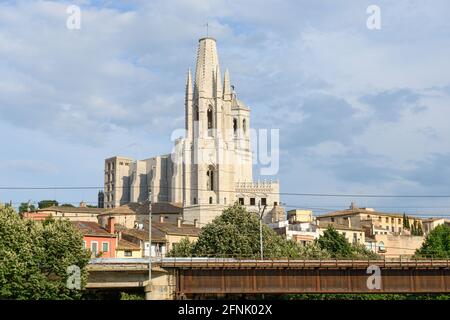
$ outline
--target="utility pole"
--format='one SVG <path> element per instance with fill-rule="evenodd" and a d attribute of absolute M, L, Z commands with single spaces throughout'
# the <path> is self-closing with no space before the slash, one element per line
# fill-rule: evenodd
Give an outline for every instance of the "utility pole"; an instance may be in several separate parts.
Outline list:
<path fill-rule="evenodd" d="M 265 209 L 266 209 L 267 205 L 264 205 L 262 212 L 261 209 L 261 204 L 259 200 L 258 205 L 259 212 L 260 228 L 260 254 L 261 260 L 264 260 L 263 243 L 262 226 L 262 221 Z"/>
<path fill-rule="evenodd" d="M 152 256 L 151 258 L 152 250 L 152 227 L 151 206 L 152 203 L 151 200 L 152 193 L 150 189 L 149 194 L 148 202 L 149 208 L 149 221 L 148 225 L 149 231 L 148 230 L 149 240 L 149 255 L 148 276 L 149 277 L 148 284 L 148 288 L 146 292 L 147 300 L 150 300 L 150 298 L 152 290 Z"/>

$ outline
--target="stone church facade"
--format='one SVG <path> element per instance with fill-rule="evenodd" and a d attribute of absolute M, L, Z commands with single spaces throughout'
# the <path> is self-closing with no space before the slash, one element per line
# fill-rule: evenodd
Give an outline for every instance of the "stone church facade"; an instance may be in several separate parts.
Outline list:
<path fill-rule="evenodd" d="M 136 161 L 130 158 L 117 156 L 105 160 L 104 204 L 106 208 L 116 207 L 130 202 L 146 202 L 150 196 L 152 202 L 169 202 L 183 204 L 183 219 L 188 223 L 197 222 L 204 225 L 221 213 L 223 209 L 238 201 L 252 211 L 258 211 L 258 203 L 267 204 L 266 213 L 279 204 L 279 183 L 271 181 L 253 181 L 252 162 L 253 158 L 250 139 L 250 109 L 238 99 L 230 80 L 230 75 L 227 69 L 222 79 L 215 38 L 206 37 L 199 40 L 195 73 L 194 79 L 189 69 L 187 76 L 185 91 L 185 136 L 176 140 L 173 153 Z"/>

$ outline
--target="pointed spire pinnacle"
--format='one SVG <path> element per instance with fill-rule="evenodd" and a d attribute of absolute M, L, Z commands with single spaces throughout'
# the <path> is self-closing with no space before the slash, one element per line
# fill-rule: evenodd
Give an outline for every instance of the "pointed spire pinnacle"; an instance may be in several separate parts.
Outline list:
<path fill-rule="evenodd" d="M 222 98 L 222 83 L 220 70 L 219 66 L 217 66 L 215 74 L 215 97 L 220 98 Z"/>
<path fill-rule="evenodd" d="M 186 82 L 186 99 L 192 99 L 193 92 L 192 79 L 190 67 L 188 70 Z"/>
<path fill-rule="evenodd" d="M 207 37 L 199 40 L 199 44 L 197 56 L 195 79 L 195 87 L 198 94 L 207 97 L 213 97 L 214 90 L 215 76 L 216 71 L 219 65 L 216 43 L 215 39 Z"/>
<path fill-rule="evenodd" d="M 226 69 L 224 77 L 223 97 L 224 100 L 231 100 L 232 96 L 232 92 L 231 88 L 229 72 L 228 69 Z"/>

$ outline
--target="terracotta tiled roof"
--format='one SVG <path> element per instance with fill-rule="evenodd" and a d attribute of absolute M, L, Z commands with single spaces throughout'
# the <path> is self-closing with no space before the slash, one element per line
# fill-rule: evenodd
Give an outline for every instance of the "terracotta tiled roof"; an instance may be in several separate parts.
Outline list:
<path fill-rule="evenodd" d="M 152 222 L 152 226 L 160 230 L 166 234 L 177 235 L 198 236 L 200 232 L 201 229 L 199 228 L 194 227 L 193 225 L 181 224 L 181 227 L 178 227 L 176 223 L 162 222 L 164 223 L 158 223 Z"/>
<path fill-rule="evenodd" d="M 103 211 L 102 215 L 149 215 L 149 201 L 143 203 L 139 203 L 135 202 L 126 204 L 116 208 L 111 209 L 107 209 Z M 151 206 L 152 214 L 182 214 L 182 203 L 153 203 Z"/>
<path fill-rule="evenodd" d="M 109 237 L 116 237 L 116 235 L 110 233 L 99 224 L 95 222 L 75 221 L 71 221 L 71 222 L 84 236 L 88 236 Z"/>
<path fill-rule="evenodd" d="M 317 226 L 322 229 L 326 229 L 329 226 L 331 226 L 335 228 L 336 229 L 341 230 L 358 231 L 360 232 L 364 230 L 360 228 L 350 227 L 346 225 L 339 224 L 333 223 L 322 223 Z"/>
<path fill-rule="evenodd" d="M 118 244 L 117 249 L 122 250 L 132 250 L 136 251 L 140 250 L 140 246 L 136 244 L 126 240 L 122 239 L 121 238 L 118 242 Z"/>
<path fill-rule="evenodd" d="M 157 202 L 152 204 L 152 214 L 181 214 L 182 212 L 182 204 L 173 202 L 171 203 L 159 203 Z"/>
<path fill-rule="evenodd" d="M 128 236 L 144 241 L 148 241 L 149 237 L 148 230 L 144 230 L 127 228 L 121 228 L 121 230 L 122 234 Z M 154 227 L 152 227 L 152 242 L 155 241 L 165 242 L 166 241 L 165 236 L 165 234 L 160 230 Z"/>
<path fill-rule="evenodd" d="M 52 211 L 66 213 L 78 213 L 95 214 L 99 214 L 103 213 L 108 209 L 100 208 L 79 207 L 73 207 L 57 206 L 53 206 L 47 208 L 39 209 L 35 212 Z"/>
<path fill-rule="evenodd" d="M 403 214 L 397 213 L 390 213 L 373 211 L 369 211 L 364 209 L 357 208 L 355 209 L 349 209 L 337 211 L 332 212 L 321 215 L 319 215 L 316 217 L 319 221 L 321 219 L 319 218 L 324 218 L 340 216 L 357 215 L 357 214 L 376 215 L 385 216 L 399 218 L 403 218 Z M 421 220 L 422 219 L 414 217 L 416 218 L 413 219 Z"/>

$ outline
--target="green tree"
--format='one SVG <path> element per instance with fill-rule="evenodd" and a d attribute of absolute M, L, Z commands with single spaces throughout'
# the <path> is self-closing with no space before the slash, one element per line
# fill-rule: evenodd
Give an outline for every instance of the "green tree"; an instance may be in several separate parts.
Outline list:
<path fill-rule="evenodd" d="M 260 225 L 259 220 L 256 214 L 247 212 L 245 208 L 238 204 L 236 204 L 231 207 L 225 209 L 221 215 L 217 217 L 210 223 L 203 228 L 196 243 L 194 245 L 193 254 L 197 256 L 233 256 L 255 258 L 260 257 Z M 263 223 L 262 233 L 263 235 L 263 244 L 264 258 L 276 259 L 277 258 L 300 258 L 300 252 L 299 245 L 293 241 L 284 239 Z"/>
<path fill-rule="evenodd" d="M 405 227 L 408 231 L 409 230 L 411 229 L 411 225 L 409 219 L 408 215 L 407 217 L 406 215 L 405 226 Z"/>
<path fill-rule="evenodd" d="M 343 259 L 377 259 L 378 255 L 373 252 L 369 251 L 364 245 L 358 244 L 353 245 L 348 242 L 344 235 L 340 234 L 333 226 L 329 225 L 322 235 L 316 240 L 317 243 L 320 248 L 326 251 L 330 254 L 332 258 Z"/>
<path fill-rule="evenodd" d="M 168 252 L 167 256 L 172 257 L 188 257 L 192 256 L 193 252 L 194 245 L 190 242 L 188 238 L 187 237 L 182 239 L 179 243 L 175 243 L 172 248 L 172 250 Z"/>
<path fill-rule="evenodd" d="M 74 205 L 67 203 L 63 204 L 62 203 L 61 207 L 69 207 L 73 208 L 74 206 Z"/>
<path fill-rule="evenodd" d="M 450 258 L 450 228 L 447 224 L 442 224 L 433 229 L 427 236 L 421 248 L 417 250 L 415 256 L 418 257 L 448 258 Z"/>
<path fill-rule="evenodd" d="M 85 267 L 89 260 L 89 253 L 82 248 L 82 236 L 68 221 L 48 220 L 41 222 L 21 219 L 11 208 L 2 208 L 0 214 L 0 299 L 77 299 L 81 297 L 82 290 L 70 289 L 66 284 L 70 275 L 67 271 L 68 266 L 76 266 L 80 268 L 81 274 L 81 287 L 85 285 L 87 278 Z"/>
<path fill-rule="evenodd" d="M 322 235 L 317 239 L 317 244 L 318 242 L 319 247 L 329 252 L 333 258 L 347 258 L 352 256 L 352 249 L 351 245 L 347 240 L 344 235 L 340 234 L 333 226 L 329 225 Z"/>
<path fill-rule="evenodd" d="M 406 217 L 406 213 L 404 213 L 403 216 L 403 227 L 404 229 L 408 229 L 410 228 L 409 224 L 409 220 L 407 216 Z"/>
<path fill-rule="evenodd" d="M 227 257 L 235 257 L 260 258 L 260 227 L 259 220 L 256 214 L 247 212 L 246 209 L 238 204 L 224 210 L 224 212 L 203 228 L 196 243 L 191 243 L 186 239 L 182 240 L 179 244 L 175 245 L 168 256 L 204 256 Z M 264 258 L 274 259 L 281 258 L 317 258 L 329 256 L 325 251 L 315 245 L 301 246 L 293 241 L 284 239 L 267 226 L 263 224 L 263 242 Z"/>
<path fill-rule="evenodd" d="M 21 203 L 19 207 L 19 213 L 20 213 L 28 212 L 28 208 L 31 211 L 35 211 L 36 209 L 36 207 L 32 204 L 31 204 L 24 202 L 25 203 Z"/>
<path fill-rule="evenodd" d="M 423 234 L 422 224 L 419 220 L 417 230 L 417 235 L 419 236 L 423 236 L 424 232 Z"/>
<path fill-rule="evenodd" d="M 55 200 L 43 200 L 39 202 L 38 201 L 38 205 L 39 209 L 42 209 L 54 206 L 58 206 L 58 202 Z"/>

